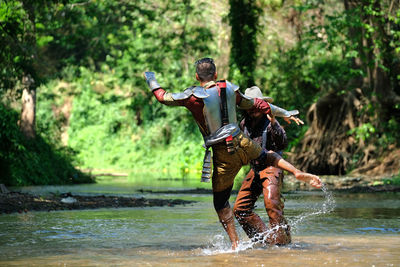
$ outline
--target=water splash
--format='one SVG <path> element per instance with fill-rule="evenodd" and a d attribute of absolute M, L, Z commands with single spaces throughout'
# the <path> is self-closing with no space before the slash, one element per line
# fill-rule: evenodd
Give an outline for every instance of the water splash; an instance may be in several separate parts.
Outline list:
<path fill-rule="evenodd" d="M 311 210 L 311 212 L 304 213 L 297 216 L 294 219 L 290 220 L 289 219 L 289 223 L 292 227 L 292 231 L 293 230 L 300 224 L 311 217 L 329 213 L 333 211 L 334 210 L 336 206 L 336 202 L 331 191 L 328 190 L 325 184 L 321 187 L 322 192 L 324 193 L 325 199 L 320 208 L 315 208 Z"/>
<path fill-rule="evenodd" d="M 200 254 L 209 256 L 214 255 L 221 254 L 236 253 L 253 248 L 255 244 L 253 242 L 249 241 L 241 241 L 236 249 L 237 250 L 232 250 L 231 245 L 231 243 L 226 239 L 224 235 L 216 235 L 212 241 L 210 246 L 206 247 L 207 248 L 202 249 Z"/>
<path fill-rule="evenodd" d="M 237 250 L 232 250 L 230 242 L 226 239 L 224 235 L 216 235 L 212 241 L 210 246 L 206 248 L 202 249 L 201 254 L 209 256 L 211 255 L 231 253 L 238 253 L 238 252 L 250 249 L 257 248 L 261 245 L 262 246 L 268 246 L 268 239 L 274 239 L 275 236 L 279 231 L 284 230 L 289 226 L 287 225 L 277 225 L 274 227 L 269 229 L 265 232 L 256 235 L 252 241 L 241 241 L 238 245 Z M 292 230 L 292 231 L 300 224 L 306 220 L 312 217 L 332 212 L 336 206 L 336 202 L 331 191 L 330 192 L 324 184 L 321 189 L 324 194 L 324 201 L 322 204 L 318 204 L 318 207 L 311 210 L 311 212 L 304 213 L 297 216 L 293 219 L 289 220 L 289 224 Z"/>
<path fill-rule="evenodd" d="M 231 248 L 231 244 L 226 242 L 225 237 L 222 235 L 215 235 L 213 239 L 210 246 L 207 247 L 203 249 L 202 250 L 201 254 L 209 256 L 212 255 L 228 253 L 232 253 L 233 251 Z"/>
<path fill-rule="evenodd" d="M 292 233 L 296 228 L 296 227 L 306 220 L 312 217 L 320 215 L 329 213 L 333 211 L 336 205 L 336 203 L 331 191 L 330 192 L 324 184 L 321 189 L 324 194 L 324 201 L 322 204 L 318 204 L 317 208 L 311 209 L 311 211 L 306 213 L 301 214 L 297 216 L 293 219 L 289 220 L 289 225 L 284 224 L 282 225 L 276 225 L 274 228 L 270 228 L 266 231 L 262 233 L 257 234 L 253 239 L 253 243 L 256 247 L 259 244 L 264 245 L 269 243 L 269 240 L 275 240 L 280 232 L 286 231 L 289 226 Z"/>

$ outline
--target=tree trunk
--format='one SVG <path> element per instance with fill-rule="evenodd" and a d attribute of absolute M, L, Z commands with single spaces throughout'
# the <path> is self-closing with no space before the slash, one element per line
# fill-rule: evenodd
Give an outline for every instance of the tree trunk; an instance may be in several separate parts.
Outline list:
<path fill-rule="evenodd" d="M 390 107 L 400 103 L 400 97 L 394 90 L 395 86 L 398 82 L 397 77 L 400 73 L 398 73 L 398 60 L 393 60 L 396 58 L 396 54 L 394 50 L 390 45 L 390 38 L 385 26 L 384 23 L 389 24 L 389 32 L 390 30 L 390 23 L 382 16 L 374 16 L 370 15 L 370 24 L 376 29 L 371 37 L 375 48 L 373 52 L 374 56 L 380 55 L 380 59 L 374 58 L 374 62 L 373 79 L 374 79 L 373 88 L 378 101 L 381 106 L 381 118 L 385 120 L 388 116 L 387 115 L 388 107 Z M 380 1 L 376 1 L 373 5 L 374 11 L 380 14 L 383 12 Z"/>
<path fill-rule="evenodd" d="M 355 40 L 356 48 L 358 53 L 358 57 L 352 58 L 352 65 L 351 63 L 353 69 L 361 69 L 364 73 L 368 73 L 366 65 L 362 63 L 362 58 L 367 58 L 363 46 L 363 37 L 365 34 L 365 30 L 359 25 L 358 27 L 354 26 L 349 26 L 348 37 L 349 40 Z M 351 16 L 350 12 L 359 6 L 358 0 L 344 0 L 344 7 L 349 16 Z M 363 88 L 367 80 L 363 79 L 362 75 L 358 75 L 360 76 L 354 78 L 348 86 L 355 88 Z"/>
<path fill-rule="evenodd" d="M 25 73 L 22 79 L 23 92 L 22 93 L 22 107 L 20 123 L 20 128 L 23 134 L 29 139 L 35 138 L 36 134 L 35 128 L 36 112 L 36 86 L 35 82 L 36 74 L 35 68 L 36 52 L 36 38 L 35 15 L 34 1 L 28 0 L 23 1 L 23 6 L 28 16 L 28 20 L 24 24 L 24 30 L 23 41 L 22 43 L 26 45 L 26 54 L 24 55 L 26 64 Z"/>
<path fill-rule="evenodd" d="M 262 9 L 259 8 L 256 0 L 229 0 L 230 7 L 229 16 L 228 16 L 231 27 L 231 42 L 230 63 L 231 67 L 230 69 L 229 78 L 232 79 L 236 68 L 240 73 L 240 84 L 243 86 L 249 87 L 254 85 L 254 73 L 257 62 L 257 49 L 258 45 L 257 40 L 257 35 L 259 27 L 259 17 L 262 13 Z"/>
<path fill-rule="evenodd" d="M 36 106 L 36 91 L 33 79 L 29 76 L 31 75 L 27 75 L 23 77 L 23 80 L 22 107 L 20 124 L 20 128 L 23 134 L 29 139 L 35 138 L 36 134 L 35 128 Z"/>

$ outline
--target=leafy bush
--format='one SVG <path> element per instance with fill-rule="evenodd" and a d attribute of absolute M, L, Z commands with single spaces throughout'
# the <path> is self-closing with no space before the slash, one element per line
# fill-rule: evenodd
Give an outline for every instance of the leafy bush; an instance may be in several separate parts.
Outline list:
<path fill-rule="evenodd" d="M 2 172 L 0 179 L 0 183 L 8 185 L 32 185 L 55 184 L 66 184 L 88 182 L 92 182 L 91 178 L 73 167 L 73 150 L 63 147 L 57 147 L 46 142 L 44 138 L 39 135 L 33 140 L 26 140 L 20 131 L 17 125 L 18 117 L 18 113 L 13 110 L 7 108 L 0 104 L 0 124 L 1 128 L 0 135 L 0 168 Z"/>
<path fill-rule="evenodd" d="M 101 78 L 95 73 L 85 73 L 77 82 L 75 86 L 80 88 L 81 92 L 74 97 L 68 133 L 70 146 L 78 152 L 77 157 L 83 164 L 83 168 L 108 169 L 121 169 L 139 172 L 146 170 L 152 172 L 159 172 L 163 171 L 163 175 L 179 177 L 188 175 L 188 170 L 199 169 L 202 158 L 202 139 L 196 125 L 187 110 L 181 107 L 166 107 L 155 101 L 151 102 L 145 99 L 131 97 L 129 92 L 118 96 L 117 84 L 107 84 L 112 88 L 105 88 L 104 92 L 96 91 L 96 84 L 104 84 L 110 74 L 103 74 Z M 88 82 L 88 75 L 96 78 L 96 83 Z M 138 125 L 137 117 L 139 108 L 141 125 Z"/>

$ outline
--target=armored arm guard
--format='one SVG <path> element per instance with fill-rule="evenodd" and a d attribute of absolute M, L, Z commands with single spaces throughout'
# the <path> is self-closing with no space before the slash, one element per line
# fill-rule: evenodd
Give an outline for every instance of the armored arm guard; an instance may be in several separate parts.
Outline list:
<path fill-rule="evenodd" d="M 157 81 L 155 77 L 155 73 L 153 72 L 144 72 L 144 76 L 148 85 L 152 91 L 157 90 L 155 89 L 161 88 L 161 87 Z"/>
<path fill-rule="evenodd" d="M 273 116 L 282 117 L 289 117 L 294 116 L 299 114 L 299 112 L 298 110 L 294 110 L 288 111 L 284 109 L 279 107 L 272 104 L 269 104 L 271 109 L 271 112 Z"/>

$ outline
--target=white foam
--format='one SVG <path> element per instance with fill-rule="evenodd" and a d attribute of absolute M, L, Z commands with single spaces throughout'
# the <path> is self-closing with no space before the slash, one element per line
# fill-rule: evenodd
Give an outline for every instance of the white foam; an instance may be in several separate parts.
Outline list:
<path fill-rule="evenodd" d="M 203 255 L 207 255 L 207 256 L 220 254 L 235 253 L 253 248 L 254 247 L 254 243 L 250 241 L 244 241 L 239 243 L 237 248 L 234 250 L 232 250 L 230 242 L 226 240 L 224 235 L 216 235 L 212 241 L 211 245 L 209 247 L 202 249 L 201 254 Z"/>

